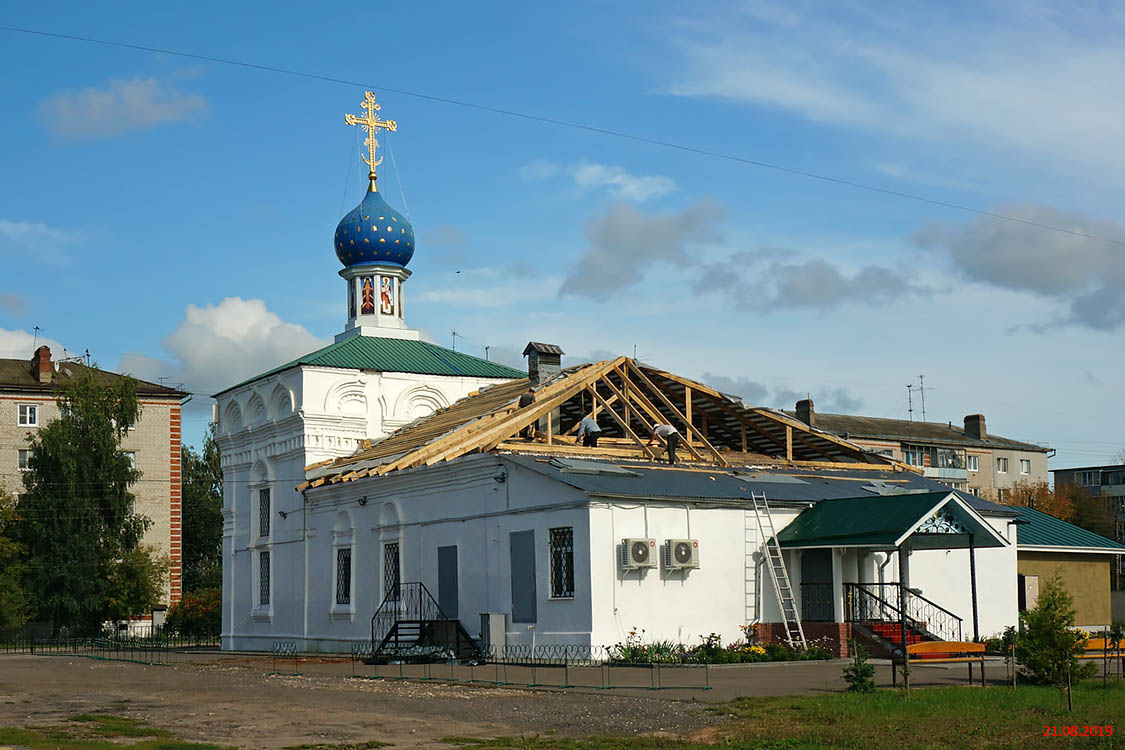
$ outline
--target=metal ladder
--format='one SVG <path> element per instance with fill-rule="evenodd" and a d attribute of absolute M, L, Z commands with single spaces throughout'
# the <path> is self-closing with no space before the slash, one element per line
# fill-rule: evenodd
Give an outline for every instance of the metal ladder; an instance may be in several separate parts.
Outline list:
<path fill-rule="evenodd" d="M 767 499 L 764 493 L 752 492 L 751 496 L 759 530 L 762 536 L 767 560 L 767 564 L 778 600 L 786 630 L 786 639 L 791 646 L 804 648 L 807 644 L 796 605 L 791 583 L 780 547 L 776 537 L 776 533 Z"/>

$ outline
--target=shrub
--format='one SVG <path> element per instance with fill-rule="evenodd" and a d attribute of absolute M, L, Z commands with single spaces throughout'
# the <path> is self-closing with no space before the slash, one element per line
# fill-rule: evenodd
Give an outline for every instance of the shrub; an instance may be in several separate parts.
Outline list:
<path fill-rule="evenodd" d="M 1016 636 L 1017 658 L 1023 668 L 1022 675 L 1033 683 L 1066 686 L 1069 677 L 1076 680 L 1091 676 L 1096 670 L 1096 664 L 1079 664 L 1076 657 L 1083 652 L 1089 635 L 1073 629 L 1075 615 L 1072 599 L 1057 576 L 1044 583 L 1035 607 L 1024 614 L 1024 629 Z"/>
<path fill-rule="evenodd" d="M 868 655 L 866 649 L 854 639 L 849 639 L 848 643 L 853 655 L 853 662 L 848 666 L 843 668 L 843 676 L 848 685 L 848 691 L 863 693 L 873 693 L 876 689 L 876 684 L 874 680 L 875 667 L 868 662 Z"/>
<path fill-rule="evenodd" d="M 176 604 L 169 609 L 165 625 L 167 631 L 183 636 L 200 636 L 207 637 L 219 634 L 221 629 L 222 592 L 220 588 L 208 588 L 187 594 Z"/>

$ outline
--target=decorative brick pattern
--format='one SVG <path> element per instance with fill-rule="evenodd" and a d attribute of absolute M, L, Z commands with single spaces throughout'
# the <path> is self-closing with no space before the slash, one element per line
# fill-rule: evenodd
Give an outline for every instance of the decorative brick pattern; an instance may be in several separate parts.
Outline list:
<path fill-rule="evenodd" d="M 815 622 L 803 621 L 802 626 L 805 634 L 806 640 L 811 641 L 823 638 L 829 638 L 829 646 L 837 657 L 849 658 L 848 639 L 852 638 L 852 627 L 851 623 Z M 765 643 L 785 643 L 785 623 L 763 623 L 758 626 L 758 632 L 760 640 Z"/>

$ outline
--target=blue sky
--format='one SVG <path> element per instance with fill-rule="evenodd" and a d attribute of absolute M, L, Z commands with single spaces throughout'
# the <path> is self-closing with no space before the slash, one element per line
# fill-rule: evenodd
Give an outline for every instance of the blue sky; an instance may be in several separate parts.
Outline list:
<path fill-rule="evenodd" d="M 807 392 L 820 410 L 907 418 L 907 385 L 925 374 L 927 418 L 958 423 L 966 413 L 984 412 L 991 432 L 1056 447 L 1052 467 L 1103 462 L 1125 447 L 1119 374 L 1125 365 L 1125 148 L 1120 123 L 1125 121 L 1125 12 L 1095 3 L 846 3 L 406 3 L 386 6 L 266 4 L 37 3 L 5 8 L 0 24 L 277 66 L 367 84 L 399 127 L 379 176 L 383 193 L 413 221 L 419 242 L 406 292 L 408 322 L 445 346 L 457 330 L 460 349 L 515 363 L 528 339 L 559 343 L 573 361 L 636 351 L 642 358 L 765 405 L 788 408 Z M 360 137 L 342 122 L 345 111 L 358 113 L 364 88 L 155 53 L 0 31 L 0 78 L 6 115 L 0 119 L 0 356 L 30 356 L 35 325 L 49 342 L 150 380 L 164 376 L 204 395 L 328 342 L 343 327 L 343 285 L 330 243 L 337 220 L 363 197 Z M 1021 223 L 709 156 L 387 91 L 454 99 L 666 141 L 1023 219 Z M 193 408 L 186 437 L 199 437 L 209 411 Z"/>

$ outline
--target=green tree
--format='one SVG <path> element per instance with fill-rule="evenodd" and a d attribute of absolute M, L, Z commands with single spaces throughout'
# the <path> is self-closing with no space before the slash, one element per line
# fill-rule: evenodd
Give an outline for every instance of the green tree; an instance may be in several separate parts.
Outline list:
<path fill-rule="evenodd" d="M 214 424 L 204 439 L 202 449 L 198 454 L 187 445 L 182 448 L 183 489 L 182 496 L 182 580 L 185 593 L 222 586 L 222 523 L 223 492 L 219 450 L 214 438 Z"/>
<path fill-rule="evenodd" d="M 132 576 L 147 575 L 147 567 L 140 564 L 135 552 L 150 521 L 134 511 L 135 499 L 129 488 L 140 476 L 119 446 L 128 424 L 136 422 L 139 412 L 135 381 L 126 377 L 106 383 L 89 370 L 84 376 L 61 387 L 58 397 L 61 416 L 37 430 L 30 440 L 29 470 L 24 475 L 25 491 L 17 501 L 16 537 L 25 550 L 24 590 L 28 594 L 34 617 L 57 628 L 67 626 L 94 633 L 108 617 L 145 614 L 160 599 L 133 596 L 124 590 L 145 587 Z"/>
<path fill-rule="evenodd" d="M 1084 652 L 1086 636 L 1074 629 L 1075 614 L 1072 598 L 1056 575 L 1043 584 L 1035 607 L 1025 613 L 1023 630 L 1016 636 L 1017 658 L 1023 669 L 1022 675 L 1034 683 L 1066 686 L 1069 674 L 1074 680 L 1089 676 L 1097 668 L 1092 664 L 1080 665 L 1076 657 Z"/>
<path fill-rule="evenodd" d="M 25 622 L 28 610 L 27 601 L 20 580 L 24 570 L 21 561 L 21 546 L 11 538 L 15 516 L 14 500 L 0 485 L 0 639 L 15 635 Z"/>

